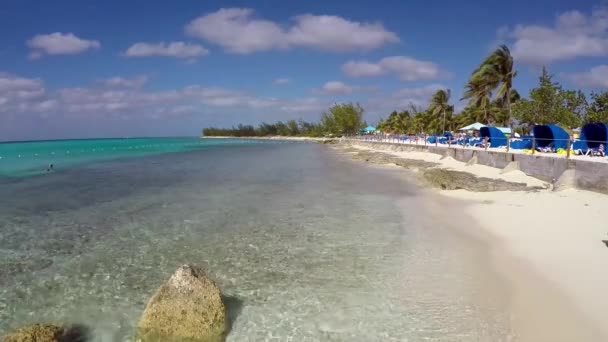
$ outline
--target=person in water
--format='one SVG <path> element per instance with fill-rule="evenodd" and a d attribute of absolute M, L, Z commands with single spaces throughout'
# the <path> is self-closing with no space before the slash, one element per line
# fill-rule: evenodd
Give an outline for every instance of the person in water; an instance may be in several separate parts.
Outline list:
<path fill-rule="evenodd" d="M 49 172 L 53 170 L 53 166 L 55 166 L 51 163 L 52 164 L 48 164 L 50 165 L 48 166 L 46 171 Z"/>

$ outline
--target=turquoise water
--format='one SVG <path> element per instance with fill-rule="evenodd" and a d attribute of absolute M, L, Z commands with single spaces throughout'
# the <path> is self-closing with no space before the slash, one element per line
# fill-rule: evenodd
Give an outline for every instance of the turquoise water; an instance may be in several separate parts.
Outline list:
<path fill-rule="evenodd" d="M 18 177 L 45 173 L 51 163 L 54 169 L 65 168 L 89 162 L 150 155 L 197 150 L 223 146 L 234 146 L 259 143 L 261 141 L 232 139 L 203 139 L 192 137 L 179 137 L 175 138 L 139 138 L 63 140 L 16 142 L 0 143 L 0 176 Z"/>
<path fill-rule="evenodd" d="M 434 200 L 408 181 L 399 170 L 368 167 L 319 144 L 260 142 L 232 140 L 128 140 L 127 143 L 122 140 L 54 142 L 39 146 L 106 146 L 91 162 L 65 155 L 55 171 L 32 177 L 0 177 L 0 334 L 29 323 L 44 322 L 85 325 L 92 331 L 92 342 L 133 341 L 133 332 L 147 301 L 181 264 L 190 263 L 203 267 L 226 295 L 231 328 L 226 342 L 247 341 L 514 341 L 509 319 L 508 292 L 487 263 L 488 255 L 475 243 L 454 233 L 462 222 L 471 222 L 460 207 Z M 167 148 L 151 147 L 128 152 L 130 146 L 154 145 L 156 141 Z M 45 166 L 33 165 L 14 169 L 14 175 Z M 127 146 L 127 151 L 107 153 L 107 147 Z M 19 150 L 42 154 L 26 143 Z"/>

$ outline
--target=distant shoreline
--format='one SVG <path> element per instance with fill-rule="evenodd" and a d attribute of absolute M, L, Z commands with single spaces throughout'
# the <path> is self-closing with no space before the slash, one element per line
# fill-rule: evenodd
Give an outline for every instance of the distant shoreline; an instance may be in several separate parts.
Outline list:
<path fill-rule="evenodd" d="M 308 137 L 286 136 L 276 136 L 254 137 L 245 137 L 223 136 L 201 136 L 200 139 L 240 139 L 263 140 L 278 140 L 301 141 L 323 142 L 327 141 L 336 140 L 340 138 L 328 138 Z"/>

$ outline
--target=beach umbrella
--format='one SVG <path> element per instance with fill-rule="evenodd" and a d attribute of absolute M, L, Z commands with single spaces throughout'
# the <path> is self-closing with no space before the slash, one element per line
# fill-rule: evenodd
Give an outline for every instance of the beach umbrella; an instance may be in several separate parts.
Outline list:
<path fill-rule="evenodd" d="M 481 129 L 482 127 L 486 127 L 487 126 L 482 124 L 482 123 L 477 122 L 470 125 L 461 128 L 458 130 L 465 131 L 472 130 L 477 131 Z"/>

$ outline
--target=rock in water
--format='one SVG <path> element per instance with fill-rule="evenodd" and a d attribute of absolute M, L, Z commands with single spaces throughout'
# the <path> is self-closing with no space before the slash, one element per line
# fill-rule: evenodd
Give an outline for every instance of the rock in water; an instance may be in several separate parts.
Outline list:
<path fill-rule="evenodd" d="M 219 288 L 202 270 L 190 265 L 182 265 L 154 295 L 148 303 L 138 324 L 138 341 L 146 342 L 157 341 L 182 341 L 211 342 L 222 341 L 226 328 L 226 312 Z"/>
<path fill-rule="evenodd" d="M 64 332 L 64 328 L 58 326 L 43 324 L 35 324 L 21 328 L 5 336 L 0 339 L 1 342 L 58 342 L 63 341 L 62 338 Z"/>

